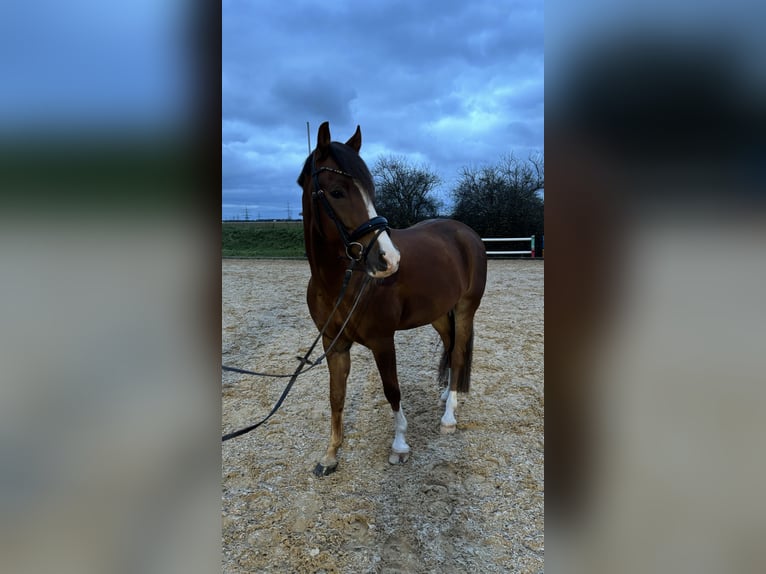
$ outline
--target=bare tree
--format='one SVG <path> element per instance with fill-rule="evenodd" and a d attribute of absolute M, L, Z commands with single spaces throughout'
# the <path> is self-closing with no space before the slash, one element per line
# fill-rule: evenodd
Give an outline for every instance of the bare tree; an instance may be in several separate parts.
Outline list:
<path fill-rule="evenodd" d="M 411 165 L 405 157 L 390 155 L 378 159 L 372 170 L 376 188 L 376 211 L 388 219 L 391 226 L 397 228 L 409 227 L 419 221 L 437 216 L 443 204 L 434 195 L 435 190 L 441 182 L 440 177 L 426 166 Z"/>
<path fill-rule="evenodd" d="M 454 208 L 453 217 L 473 227 L 480 235 L 492 237 L 513 236 L 523 237 L 543 233 L 543 200 L 538 192 L 544 189 L 544 158 L 541 153 L 531 156 L 525 161 L 520 160 L 512 154 L 502 157 L 497 164 L 478 168 L 469 167 L 463 168 L 459 181 L 452 193 L 454 200 Z"/>

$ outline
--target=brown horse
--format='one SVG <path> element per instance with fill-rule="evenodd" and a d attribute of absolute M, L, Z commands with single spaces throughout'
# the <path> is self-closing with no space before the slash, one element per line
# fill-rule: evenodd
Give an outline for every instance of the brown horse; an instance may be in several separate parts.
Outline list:
<path fill-rule="evenodd" d="M 327 475 L 337 468 L 337 451 L 343 440 L 343 412 L 352 343 L 359 343 L 372 350 L 382 381 L 385 395 L 394 413 L 394 438 L 389 461 L 393 464 L 407 461 L 410 449 L 405 439 L 407 422 L 401 407 L 394 340 L 394 332 L 431 324 L 440 335 L 444 348 L 439 377 L 446 386 L 441 399 L 447 403 L 441 425 L 442 432 L 454 432 L 456 425 L 457 392 L 469 392 L 473 342 L 473 318 L 485 290 L 487 261 L 484 245 L 476 233 L 461 222 L 442 219 L 425 221 L 406 229 L 389 229 L 385 218 L 378 216 L 374 208 L 375 190 L 370 172 L 358 153 L 361 147 L 360 127 L 346 143 L 331 142 L 329 123 L 325 122 L 319 127 L 316 148 L 307 158 L 297 183 L 304 189 L 302 198 L 305 245 L 311 271 L 307 294 L 308 305 L 312 318 L 320 330 L 327 324 L 323 340 L 325 351 L 338 338 L 327 356 L 330 379 L 331 437 L 326 453 L 313 472 L 318 475 Z M 348 267 L 363 273 L 351 273 L 346 295 L 333 314 Z M 352 308 L 353 295 L 367 288 L 342 333 L 342 325 Z"/>

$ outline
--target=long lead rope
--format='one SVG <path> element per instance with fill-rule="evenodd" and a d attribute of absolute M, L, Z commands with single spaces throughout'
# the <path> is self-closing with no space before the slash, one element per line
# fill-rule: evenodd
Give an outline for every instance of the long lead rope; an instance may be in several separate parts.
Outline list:
<path fill-rule="evenodd" d="M 352 261 L 346 272 L 340 294 L 328 319 L 320 332 L 305 355 L 299 358 L 300 363 L 292 375 L 284 375 L 262 374 L 231 367 L 221 366 L 224 370 L 262 376 L 279 377 L 289 376 L 290 380 L 286 386 L 282 394 L 267 416 L 260 421 L 256 423 L 224 435 L 221 440 L 223 442 L 250 432 L 264 423 L 277 411 L 287 396 L 298 376 L 316 366 L 329 354 L 345 329 L 371 279 L 369 275 L 365 274 L 363 282 L 345 319 L 338 332 L 322 355 L 315 361 L 311 361 L 309 358 L 318 342 L 323 336 L 333 317 L 345 295 L 353 270 L 354 262 Z M 306 364 L 312 365 L 304 370 Z"/>

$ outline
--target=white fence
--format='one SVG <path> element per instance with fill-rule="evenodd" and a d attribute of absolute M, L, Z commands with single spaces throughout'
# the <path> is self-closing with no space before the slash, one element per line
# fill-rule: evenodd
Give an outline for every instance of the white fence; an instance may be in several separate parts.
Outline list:
<path fill-rule="evenodd" d="M 523 251 L 487 251 L 487 255 L 530 255 L 533 259 L 535 256 L 535 236 L 530 237 L 514 238 L 482 238 L 482 241 L 487 242 L 530 242 L 530 249 Z"/>

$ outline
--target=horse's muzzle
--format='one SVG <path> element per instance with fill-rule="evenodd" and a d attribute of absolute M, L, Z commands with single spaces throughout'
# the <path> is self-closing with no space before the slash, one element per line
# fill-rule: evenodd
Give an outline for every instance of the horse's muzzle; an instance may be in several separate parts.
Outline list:
<path fill-rule="evenodd" d="M 385 278 L 397 272 L 399 268 L 400 258 L 400 253 L 391 240 L 388 232 L 384 232 L 380 236 L 368 255 L 367 262 L 367 271 L 369 275 L 375 278 Z"/>

